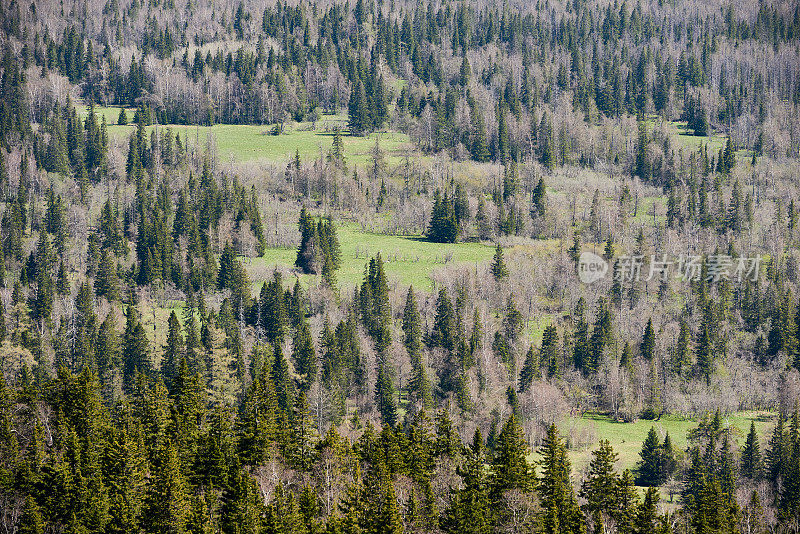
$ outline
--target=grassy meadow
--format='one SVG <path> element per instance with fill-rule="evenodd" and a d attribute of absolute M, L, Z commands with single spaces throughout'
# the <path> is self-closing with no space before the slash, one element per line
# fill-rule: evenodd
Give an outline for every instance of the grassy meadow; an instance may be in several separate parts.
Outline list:
<path fill-rule="evenodd" d="M 390 165 L 398 165 L 404 155 L 412 150 L 408 135 L 395 132 L 378 132 L 365 137 L 352 137 L 347 134 L 347 115 L 323 115 L 318 122 L 287 123 L 283 135 L 272 135 L 272 125 L 234 125 L 220 124 L 209 126 L 165 125 L 147 127 L 148 134 L 154 128 L 169 127 L 190 145 L 205 147 L 211 139 L 216 147 L 220 163 L 277 163 L 289 161 L 298 150 L 302 160 L 309 161 L 327 153 L 332 144 L 334 130 L 339 127 L 343 135 L 346 163 L 350 166 L 364 167 L 370 163 L 370 152 L 374 147 L 377 139 Z M 130 124 L 122 126 L 116 124 L 120 108 L 94 107 L 99 117 L 106 117 L 109 136 L 116 138 L 118 143 L 126 140 L 135 129 L 135 125 Z M 129 109 L 127 113 L 129 122 L 133 120 L 135 110 Z M 89 112 L 85 105 L 81 110 L 84 115 Z"/>
<path fill-rule="evenodd" d="M 364 232 L 356 223 L 344 222 L 337 225 L 337 233 L 341 250 L 341 267 L 336 275 L 341 289 L 352 287 L 362 282 L 365 264 L 379 252 L 384 260 L 386 273 L 391 286 L 396 285 L 401 288 L 411 285 L 423 291 L 429 291 L 432 286 L 431 273 L 437 268 L 454 265 L 476 265 L 491 261 L 495 249 L 490 245 L 479 243 L 442 244 L 429 242 L 417 236 L 394 236 Z M 296 248 L 276 248 L 267 250 L 261 258 L 246 259 L 244 264 L 253 283 L 260 287 L 262 281 L 270 277 L 275 265 L 293 267 L 296 256 Z M 316 284 L 316 277 L 311 275 L 299 275 L 303 284 Z"/>

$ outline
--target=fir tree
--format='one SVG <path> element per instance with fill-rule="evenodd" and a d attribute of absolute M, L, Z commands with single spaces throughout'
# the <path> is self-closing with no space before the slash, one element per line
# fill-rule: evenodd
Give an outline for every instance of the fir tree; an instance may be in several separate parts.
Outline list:
<path fill-rule="evenodd" d="M 648 486 L 659 486 L 662 482 L 661 470 L 662 458 L 662 450 L 660 444 L 659 439 L 654 427 L 651 428 L 643 444 L 640 453 L 640 460 L 637 466 L 637 477 L 636 481 L 637 485 Z"/>
<path fill-rule="evenodd" d="M 648 361 L 652 360 L 655 343 L 655 334 L 652 322 L 652 318 L 650 318 L 645 328 L 640 346 L 640 352 L 643 358 Z"/>
<path fill-rule="evenodd" d="M 173 309 L 168 319 L 168 330 L 166 342 L 162 359 L 161 370 L 166 385 L 171 391 L 178 374 L 179 367 L 185 356 L 185 349 L 184 340 L 182 334 L 182 328 Z"/>
<path fill-rule="evenodd" d="M 589 471 L 581 487 L 579 495 L 587 501 L 585 507 L 588 512 L 593 513 L 598 511 L 609 516 L 613 515 L 616 507 L 617 497 L 617 489 L 619 485 L 619 475 L 613 470 L 618 457 L 607 440 L 601 440 L 598 449 L 592 452 L 592 457 L 589 467 Z"/>
<path fill-rule="evenodd" d="M 363 135 L 369 126 L 369 111 L 367 98 L 362 80 L 358 79 L 356 84 L 352 87 L 350 99 L 348 106 L 349 121 L 348 125 L 351 135 L 356 136 Z"/>
<path fill-rule="evenodd" d="M 390 376 L 387 371 L 384 364 L 380 363 L 378 369 L 375 390 L 375 399 L 377 408 L 381 415 L 382 422 L 387 425 L 394 426 L 397 421 L 397 412 L 396 393 Z"/>
<path fill-rule="evenodd" d="M 501 281 L 508 277 L 508 271 L 503 258 L 503 250 L 499 242 L 496 245 L 494 257 L 491 266 L 491 272 L 497 282 Z"/>
<path fill-rule="evenodd" d="M 576 501 L 570 480 L 570 463 L 566 453 L 566 449 L 562 442 L 555 425 L 551 424 L 539 453 L 541 457 L 539 464 L 541 475 L 538 479 L 538 489 L 541 505 L 541 517 L 542 531 L 548 534 L 564 533 L 577 534 L 584 532 L 583 518 Z"/>
<path fill-rule="evenodd" d="M 758 437 L 756 431 L 754 421 L 751 421 L 750 429 L 743 449 L 741 455 L 741 461 L 740 472 L 743 477 L 752 480 L 758 480 L 762 472 L 762 462 Z"/>
<path fill-rule="evenodd" d="M 316 379 L 317 369 L 317 360 L 312 338 L 310 328 L 306 319 L 302 318 L 295 334 L 293 344 L 293 359 L 295 363 L 295 369 L 301 377 L 300 389 L 306 391 L 311 387 Z"/>

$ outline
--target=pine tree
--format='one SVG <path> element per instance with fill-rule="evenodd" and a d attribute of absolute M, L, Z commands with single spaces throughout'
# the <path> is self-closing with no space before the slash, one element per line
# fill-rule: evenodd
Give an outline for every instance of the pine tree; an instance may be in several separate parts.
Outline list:
<path fill-rule="evenodd" d="M 162 359 L 161 370 L 165 383 L 170 390 L 172 390 L 178 375 L 179 366 L 185 357 L 185 346 L 183 337 L 181 332 L 182 328 L 173 309 L 168 319 L 168 330 L 166 342 Z"/>
<path fill-rule="evenodd" d="M 519 392 L 524 392 L 531 384 L 534 379 L 538 374 L 539 370 L 539 363 L 538 354 L 534 349 L 532 344 L 527 351 L 523 366 L 520 372 L 518 384 L 518 388 Z"/>
<path fill-rule="evenodd" d="M 400 534 L 404 533 L 403 518 L 398 504 L 393 481 L 390 480 L 386 482 L 386 489 L 383 498 L 380 515 L 377 522 L 374 527 L 375 534 Z"/>
<path fill-rule="evenodd" d="M 509 273 L 503 258 L 503 250 L 499 242 L 496 245 L 495 252 L 491 267 L 491 272 L 497 282 L 501 281 L 506 278 L 507 278 Z"/>
<path fill-rule="evenodd" d="M 409 286 L 409 289 L 407 293 L 403 316 L 402 328 L 404 333 L 404 344 L 409 355 L 413 356 L 418 354 L 421 349 L 421 328 L 422 330 L 421 320 L 414 293 L 413 286 Z"/>
<path fill-rule="evenodd" d="M 295 363 L 295 369 L 301 377 L 300 384 L 300 389 L 305 392 L 312 386 L 316 379 L 317 369 L 317 359 L 314 347 L 309 324 L 305 318 L 301 318 L 293 342 L 293 359 Z"/>
<path fill-rule="evenodd" d="M 546 213 L 546 188 L 544 178 L 541 176 L 538 182 L 532 193 L 531 204 L 531 217 L 544 217 Z"/>
<path fill-rule="evenodd" d="M 657 488 L 649 487 L 645 493 L 645 498 L 637 510 L 634 525 L 633 534 L 650 534 L 656 532 L 658 517 L 657 506 L 659 499 L 659 494 Z"/>
<path fill-rule="evenodd" d="M 551 324 L 544 329 L 542 344 L 539 357 L 540 366 L 546 369 L 549 378 L 560 376 L 561 366 L 558 349 L 558 333 L 555 325 Z"/>
<path fill-rule="evenodd" d="M 539 464 L 541 475 L 538 479 L 538 489 L 541 505 L 541 514 L 542 532 L 549 534 L 565 533 L 570 534 L 582 534 L 585 530 L 582 515 L 575 499 L 570 479 L 571 466 L 564 446 L 554 424 L 550 424 L 540 452 L 541 458 Z"/>
<path fill-rule="evenodd" d="M 518 489 L 524 492 L 533 490 L 534 478 L 533 471 L 526 458 L 530 452 L 521 426 L 518 421 L 517 417 L 512 415 L 507 420 L 497 439 L 493 464 L 492 494 L 499 496 L 506 490 Z"/>
<path fill-rule="evenodd" d="M 637 464 L 637 473 L 636 484 L 642 486 L 658 486 L 662 484 L 664 480 L 662 469 L 662 459 L 663 451 L 658 436 L 654 427 L 651 427 L 640 451 L 640 460 Z"/>
<path fill-rule="evenodd" d="M 762 463 L 758 435 L 757 437 L 754 421 L 751 421 L 750 429 L 743 449 L 741 455 L 741 461 L 740 472 L 743 477 L 752 480 L 759 480 L 762 470 Z"/>
<path fill-rule="evenodd" d="M 396 393 L 390 376 L 387 371 L 384 364 L 380 363 L 378 369 L 375 390 L 375 401 L 383 423 L 387 425 L 394 426 L 397 421 L 397 412 Z"/>
<path fill-rule="evenodd" d="M 459 226 L 455 216 L 455 207 L 453 202 L 446 193 L 442 196 L 438 189 L 434 194 L 434 200 L 429 227 L 427 233 L 428 239 L 434 242 L 441 243 L 452 243 L 457 240 L 459 232 Z"/>
<path fill-rule="evenodd" d="M 95 293 L 98 297 L 105 296 L 109 301 L 113 301 L 119 298 L 118 288 L 119 284 L 116 265 L 108 249 L 104 248 L 102 251 L 101 258 L 98 267 L 97 274 L 94 286 L 95 288 Z"/>
<path fill-rule="evenodd" d="M 291 414 L 294 403 L 294 390 L 289 371 L 288 364 L 283 354 L 279 344 L 274 344 L 274 350 L 273 363 L 271 371 L 270 378 L 275 388 L 275 394 L 278 406 L 285 415 Z"/>
<path fill-rule="evenodd" d="M 39 509 L 33 497 L 28 494 L 16 529 L 17 534 L 43 534 L 46 526 Z"/>
<path fill-rule="evenodd" d="M 640 352 L 643 358 L 648 361 L 651 361 L 653 357 L 653 353 L 655 345 L 655 334 L 652 322 L 652 318 L 650 318 L 645 328 L 640 346 Z"/>
<path fill-rule="evenodd" d="M 117 121 L 117 125 L 119 125 L 123 126 L 128 124 L 128 119 L 126 111 L 124 107 L 121 107 L 118 116 Z"/>
<path fill-rule="evenodd" d="M 147 373 L 151 371 L 152 367 L 149 352 L 149 344 L 143 327 L 139 321 L 138 311 L 133 306 L 129 306 L 127 312 L 127 318 L 125 330 L 123 336 L 123 362 L 124 380 L 126 384 L 132 384 L 133 379 L 137 373 Z"/>
<path fill-rule="evenodd" d="M 363 83 L 360 78 L 351 90 L 350 100 L 348 105 L 349 125 L 350 135 L 357 136 L 363 135 L 368 128 L 369 124 L 369 114 L 368 103 Z"/>
<path fill-rule="evenodd" d="M 598 449 L 593 451 L 588 473 L 581 487 L 579 496 L 586 499 L 585 509 L 592 513 L 598 511 L 611 517 L 615 510 L 617 495 L 617 489 L 619 485 L 619 475 L 613 470 L 618 457 L 607 440 L 601 440 Z"/>
<path fill-rule="evenodd" d="M 181 471 L 181 464 L 176 446 L 170 442 L 160 454 L 158 461 L 158 468 L 154 474 L 148 494 L 146 507 L 147 521 L 154 532 L 183 532 L 190 515 L 190 502 L 188 492 L 188 485 Z"/>
<path fill-rule="evenodd" d="M 442 521 L 442 527 L 447 533 L 458 534 L 464 533 L 473 534 L 488 534 L 491 530 L 492 509 L 489 502 L 488 487 L 485 464 L 485 451 L 480 431 L 476 428 L 471 447 L 466 450 L 466 461 L 457 471 L 463 482 L 461 489 L 451 488 L 451 495 L 450 506 L 444 513 Z"/>

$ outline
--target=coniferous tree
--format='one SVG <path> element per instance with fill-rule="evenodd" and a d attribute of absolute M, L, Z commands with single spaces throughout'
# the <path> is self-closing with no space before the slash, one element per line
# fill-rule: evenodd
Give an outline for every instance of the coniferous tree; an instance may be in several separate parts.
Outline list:
<path fill-rule="evenodd" d="M 311 387 L 316 379 L 317 369 L 317 360 L 312 338 L 309 324 L 305 318 L 301 318 L 294 337 L 293 346 L 293 359 L 295 363 L 295 369 L 301 377 L 300 389 L 306 391 Z"/>
<path fill-rule="evenodd" d="M 270 378 L 274 386 L 277 405 L 282 411 L 283 415 L 291 414 L 294 403 L 294 389 L 289 371 L 288 364 L 283 354 L 279 344 L 275 344 L 273 354 L 273 364 L 271 369 Z"/>
<path fill-rule="evenodd" d="M 127 312 L 127 318 L 125 330 L 123 336 L 123 365 L 124 379 L 126 384 L 132 384 L 133 379 L 137 373 L 150 373 L 152 366 L 149 351 L 149 344 L 143 327 L 139 320 L 139 314 L 135 307 L 129 306 Z"/>
<path fill-rule="evenodd" d="M 654 427 L 651 427 L 640 451 L 640 460 L 637 465 L 637 476 L 636 481 L 637 485 L 646 486 L 660 486 L 663 482 L 662 464 L 663 452 L 658 436 Z"/>
<path fill-rule="evenodd" d="M 534 378 L 538 375 L 539 365 L 538 355 L 532 344 L 528 350 L 519 376 L 518 389 L 520 392 L 524 392 L 531 384 Z"/>
<path fill-rule="evenodd" d="M 652 360 L 655 343 L 655 334 L 652 323 L 652 318 L 650 318 L 645 328 L 640 346 L 640 352 L 643 358 L 648 361 Z"/>
<path fill-rule="evenodd" d="M 533 490 L 534 478 L 533 471 L 527 460 L 529 449 L 522 428 L 519 423 L 517 417 L 512 415 L 507 420 L 497 439 L 495 446 L 493 466 L 492 493 L 498 497 L 505 491 L 515 489 L 525 492 Z"/>
<path fill-rule="evenodd" d="M 547 196 L 545 182 L 543 177 L 541 177 L 538 182 L 532 193 L 531 202 L 531 217 L 544 217 L 546 213 L 546 198 Z"/>
<path fill-rule="evenodd" d="M 564 533 L 577 534 L 584 532 L 585 528 L 582 515 L 576 501 L 570 480 L 570 462 L 567 456 L 565 448 L 554 424 L 551 424 L 539 453 L 541 457 L 539 464 L 541 475 L 538 479 L 538 489 L 541 505 L 541 517 L 542 531 L 548 534 Z"/>
<path fill-rule="evenodd" d="M 181 471 L 181 463 L 178 453 L 177 447 L 170 442 L 166 446 L 165 450 L 161 451 L 156 472 L 150 486 L 146 506 L 147 520 L 153 532 L 183 532 L 190 515 L 190 504 L 186 481 Z"/>
<path fill-rule="evenodd" d="M 166 342 L 162 359 L 161 370 L 165 383 L 171 391 L 178 375 L 179 366 L 185 357 L 185 346 L 181 326 L 174 311 L 172 311 L 168 319 L 168 329 Z"/>
<path fill-rule="evenodd" d="M 388 373 L 385 365 L 381 363 L 378 368 L 375 390 L 375 401 L 383 423 L 392 426 L 396 425 L 397 419 L 397 411 L 396 394 L 391 377 Z"/>
<path fill-rule="evenodd" d="M 428 239 L 434 242 L 441 243 L 452 243 L 457 240 L 459 232 L 459 226 L 455 214 L 455 207 L 453 202 L 446 193 L 442 196 L 438 189 L 434 194 L 434 200 L 430 222 L 427 234 Z"/>
<path fill-rule="evenodd" d="M 367 98 L 362 81 L 359 79 L 353 87 L 351 93 L 348 109 L 349 121 L 348 125 L 351 135 L 356 136 L 362 135 L 369 129 L 369 110 Z"/>
<path fill-rule="evenodd" d="M 601 440 L 598 449 L 593 450 L 588 473 L 581 487 L 579 495 L 587 501 L 585 508 L 590 513 L 600 512 L 608 516 L 613 516 L 616 509 L 617 499 L 617 490 L 620 483 L 619 476 L 613 469 L 618 457 L 607 440 Z"/>
<path fill-rule="evenodd" d="M 94 284 L 95 294 L 99 297 L 104 296 L 110 301 L 117 300 L 119 296 L 118 289 L 119 284 L 116 265 L 108 250 L 104 248 L 101 254 L 101 258 L 98 266 L 96 279 Z"/>
<path fill-rule="evenodd" d="M 754 421 L 751 421 L 750 429 L 743 449 L 741 455 L 741 461 L 740 472 L 743 477 L 752 480 L 758 480 L 762 472 L 762 462 L 758 437 L 756 431 Z"/>
<path fill-rule="evenodd" d="M 508 277 L 508 271 L 503 258 L 503 250 L 499 242 L 496 245 L 494 257 L 491 266 L 491 272 L 497 282 L 501 281 Z"/>
<path fill-rule="evenodd" d="M 28 495 L 25 501 L 16 530 L 17 534 L 43 534 L 45 531 L 45 523 L 40 512 L 39 506 L 37 505 L 33 496 Z"/>

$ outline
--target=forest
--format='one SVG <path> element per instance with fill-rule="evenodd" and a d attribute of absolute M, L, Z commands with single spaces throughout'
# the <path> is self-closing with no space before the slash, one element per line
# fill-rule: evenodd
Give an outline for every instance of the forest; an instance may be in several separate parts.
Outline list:
<path fill-rule="evenodd" d="M 795 0 L 369 0 L 0 0 L 0 533 L 341 534 L 459 533 L 624 534 L 800 534 L 800 3 Z"/>

